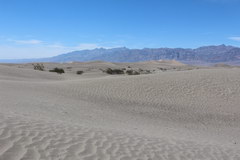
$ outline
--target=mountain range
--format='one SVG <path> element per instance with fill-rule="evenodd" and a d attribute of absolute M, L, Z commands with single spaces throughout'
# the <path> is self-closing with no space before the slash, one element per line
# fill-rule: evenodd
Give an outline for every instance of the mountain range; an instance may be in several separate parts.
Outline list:
<path fill-rule="evenodd" d="M 5 60 L 0 60 L 0 62 L 7 63 L 19 63 L 42 62 L 75 62 L 79 61 L 81 62 L 101 60 L 101 61 L 116 62 L 134 62 L 156 60 L 176 60 L 184 63 L 191 64 L 201 64 L 203 65 L 221 63 L 231 64 L 235 64 L 240 65 L 240 48 L 232 46 L 219 45 L 217 46 L 208 46 L 200 47 L 195 49 L 173 48 L 155 48 L 133 49 L 129 49 L 125 47 L 119 48 L 115 48 L 109 49 L 99 48 L 91 50 L 87 50 L 75 51 L 68 53 L 48 58 L 34 59 L 27 59 Z"/>

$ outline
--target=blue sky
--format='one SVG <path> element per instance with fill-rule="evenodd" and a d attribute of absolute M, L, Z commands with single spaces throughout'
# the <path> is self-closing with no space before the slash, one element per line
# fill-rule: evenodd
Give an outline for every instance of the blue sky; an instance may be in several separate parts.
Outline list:
<path fill-rule="evenodd" d="M 206 45 L 217 45 L 222 44 L 240 46 L 240 0 L 0 0 L 0 59 L 48 57 L 75 50 L 90 49 L 102 47 L 109 48 L 125 46 L 129 48 L 149 48 L 172 47 L 194 48 Z"/>

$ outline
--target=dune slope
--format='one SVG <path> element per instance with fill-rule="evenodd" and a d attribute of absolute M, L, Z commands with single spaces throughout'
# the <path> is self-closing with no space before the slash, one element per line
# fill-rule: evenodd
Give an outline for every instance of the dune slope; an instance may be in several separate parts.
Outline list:
<path fill-rule="evenodd" d="M 51 73 L 0 65 L 0 160 L 43 160 L 47 159 L 88 160 L 122 160 L 127 159 L 144 160 L 205 159 L 227 159 L 240 160 L 240 154 L 240 115 L 240 72 L 239 68 L 223 69 L 205 69 L 186 71 L 165 72 L 157 74 L 134 76 L 108 76 L 90 77 L 72 76 L 71 74 L 59 75 Z"/>

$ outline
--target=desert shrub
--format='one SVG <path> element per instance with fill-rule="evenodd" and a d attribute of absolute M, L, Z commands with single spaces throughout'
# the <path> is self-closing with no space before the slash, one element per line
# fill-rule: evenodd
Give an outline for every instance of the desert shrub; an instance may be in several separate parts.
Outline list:
<path fill-rule="evenodd" d="M 140 68 L 139 67 L 138 72 L 141 74 L 148 74 L 153 73 L 149 70 L 144 70 Z M 154 69 L 153 71 L 155 71 Z"/>
<path fill-rule="evenodd" d="M 139 72 L 143 72 L 144 70 L 140 68 L 139 69 L 138 68 Z"/>
<path fill-rule="evenodd" d="M 76 74 L 80 75 L 84 73 L 84 71 L 77 71 Z"/>
<path fill-rule="evenodd" d="M 149 70 L 147 70 L 139 69 L 139 73 L 142 74 L 150 74 L 153 73 Z M 153 71 L 155 71 L 154 69 Z"/>
<path fill-rule="evenodd" d="M 108 69 L 103 72 L 105 72 L 109 74 L 124 74 L 124 71 L 121 69 L 114 69 L 108 68 Z"/>
<path fill-rule="evenodd" d="M 60 68 L 56 68 L 58 67 L 55 68 L 51 70 L 48 71 L 51 72 L 55 72 L 59 74 L 65 73 L 64 69 Z"/>
<path fill-rule="evenodd" d="M 132 70 L 128 70 L 127 69 L 126 74 L 131 75 L 138 75 L 141 74 L 137 71 Z"/>
<path fill-rule="evenodd" d="M 167 69 L 165 68 L 157 68 L 162 71 L 167 71 Z"/>
<path fill-rule="evenodd" d="M 44 65 L 42 64 L 33 64 L 34 70 L 44 71 Z"/>
<path fill-rule="evenodd" d="M 150 74 L 152 72 L 149 70 L 144 70 L 140 73 L 146 74 Z"/>

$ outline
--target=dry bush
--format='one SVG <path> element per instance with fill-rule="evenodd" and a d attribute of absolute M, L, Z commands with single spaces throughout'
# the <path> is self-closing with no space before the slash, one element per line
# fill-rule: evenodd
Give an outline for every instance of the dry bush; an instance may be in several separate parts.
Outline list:
<path fill-rule="evenodd" d="M 77 71 L 76 74 L 80 75 L 84 73 L 84 71 Z"/>
<path fill-rule="evenodd" d="M 55 72 L 59 74 L 65 73 L 64 69 L 60 68 L 56 68 L 58 67 L 55 68 L 51 70 L 48 71 L 51 72 Z"/>
<path fill-rule="evenodd" d="M 34 70 L 44 71 L 44 67 L 45 68 L 43 64 L 33 64 Z"/>
<path fill-rule="evenodd" d="M 108 69 L 103 72 L 105 72 L 109 74 L 124 74 L 124 73 L 123 69 L 114 69 L 108 68 Z"/>

